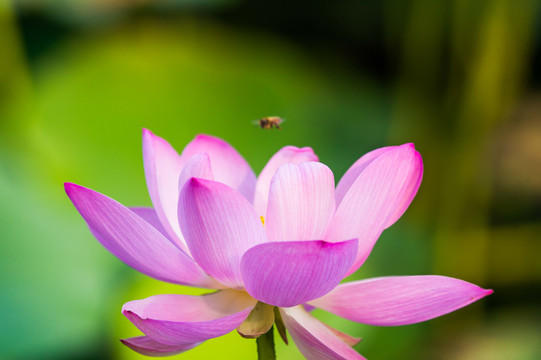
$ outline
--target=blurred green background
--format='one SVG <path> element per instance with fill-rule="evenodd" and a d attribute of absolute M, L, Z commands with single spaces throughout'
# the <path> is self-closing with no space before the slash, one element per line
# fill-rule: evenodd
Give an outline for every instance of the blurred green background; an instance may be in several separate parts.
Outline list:
<path fill-rule="evenodd" d="M 203 291 L 153 281 L 123 265 L 97 243 L 63 192 L 63 181 L 75 182 L 108 195 L 129 206 L 149 205 L 141 159 L 141 129 L 145 127 L 168 140 L 179 151 L 199 132 L 224 138 L 241 152 L 258 173 L 273 153 L 284 145 L 311 146 L 339 178 L 360 155 L 376 147 L 413 141 L 426 162 L 424 180 L 416 199 L 401 220 L 383 234 L 366 264 L 352 278 L 392 275 L 438 274 L 460 278 L 496 290 L 492 296 L 453 314 L 421 324 L 390 328 L 359 325 L 316 310 L 316 315 L 341 330 L 364 339 L 355 349 L 370 359 L 505 359 L 520 360 L 541 359 L 541 98 L 541 3 L 533 0 L 364 0 L 347 0 L 341 2 L 217 0 L 0 0 L 0 359 L 143 359 L 117 341 L 139 333 L 119 312 L 124 302 L 161 293 L 199 293 Z M 239 358 L 256 359 L 255 342 L 232 333 L 176 357 L 186 359 Z M 264 131 L 251 124 L 254 119 L 271 115 L 284 116 L 283 130 Z M 278 359 L 299 359 L 297 348 L 278 344 Z"/>

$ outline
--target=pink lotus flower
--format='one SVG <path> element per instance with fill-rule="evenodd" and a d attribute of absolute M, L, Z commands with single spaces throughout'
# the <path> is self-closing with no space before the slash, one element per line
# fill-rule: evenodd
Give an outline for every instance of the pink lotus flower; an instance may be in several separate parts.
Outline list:
<path fill-rule="evenodd" d="M 382 326 L 411 324 L 434 318 L 467 305 L 493 292 L 460 280 L 439 276 L 384 277 L 339 284 L 343 278 L 357 270 L 364 262 L 381 233 L 402 215 L 416 194 L 422 178 L 422 159 L 412 144 L 377 149 L 361 157 L 345 174 L 335 189 L 333 174 L 317 157 L 310 148 L 285 147 L 273 156 L 257 178 L 245 160 L 225 141 L 205 135 L 197 136 L 180 155 L 164 140 L 144 129 L 143 148 L 146 179 L 154 208 L 128 208 L 106 196 L 75 184 L 65 183 L 66 192 L 98 241 L 127 265 L 158 280 L 219 290 L 202 296 L 172 294 L 155 296 L 126 303 L 121 311 L 146 335 L 122 340 L 125 345 L 142 354 L 156 356 L 177 354 L 192 348 L 208 339 L 218 337 L 237 329 L 245 337 L 256 337 L 270 329 L 275 319 L 282 322 L 304 356 L 309 359 L 364 359 L 352 347 L 358 340 L 324 325 L 305 309 L 305 303 L 357 322 Z"/>

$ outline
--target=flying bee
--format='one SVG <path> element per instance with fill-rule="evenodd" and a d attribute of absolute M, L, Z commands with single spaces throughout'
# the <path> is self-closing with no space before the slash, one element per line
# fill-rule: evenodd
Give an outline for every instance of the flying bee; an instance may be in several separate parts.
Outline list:
<path fill-rule="evenodd" d="M 279 117 L 275 116 L 268 116 L 254 121 L 254 124 L 258 125 L 261 129 L 273 129 L 271 128 L 281 129 L 280 124 L 282 124 L 285 120 Z"/>

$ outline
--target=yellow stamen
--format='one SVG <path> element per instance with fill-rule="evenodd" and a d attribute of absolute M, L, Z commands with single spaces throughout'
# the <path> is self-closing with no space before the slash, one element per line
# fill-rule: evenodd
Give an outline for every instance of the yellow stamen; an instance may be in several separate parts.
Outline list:
<path fill-rule="evenodd" d="M 261 221 L 264 226 L 265 224 L 265 217 L 264 216 L 260 216 Z"/>

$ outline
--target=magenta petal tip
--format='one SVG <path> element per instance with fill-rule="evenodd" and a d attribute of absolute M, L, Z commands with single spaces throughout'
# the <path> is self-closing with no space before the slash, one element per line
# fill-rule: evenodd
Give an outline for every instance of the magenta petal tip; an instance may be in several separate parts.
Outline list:
<path fill-rule="evenodd" d="M 71 198 L 71 194 L 75 191 L 82 189 L 91 190 L 87 188 L 77 184 L 69 182 L 65 182 L 64 184 L 64 188 L 67 195 Z"/>
<path fill-rule="evenodd" d="M 214 181 L 195 177 L 192 177 L 186 181 L 185 187 L 189 187 L 193 190 L 202 189 L 208 188 L 210 184 L 215 182 Z M 224 185 L 226 184 L 221 184 Z"/>
<path fill-rule="evenodd" d="M 142 128 L 142 132 L 143 142 L 147 141 L 151 141 L 154 140 L 152 139 L 157 137 L 152 131 L 146 128 Z"/>
<path fill-rule="evenodd" d="M 74 184 L 69 182 L 66 182 L 62 185 L 64 185 L 65 192 L 68 193 Z"/>
<path fill-rule="evenodd" d="M 194 177 L 193 177 L 188 180 L 190 186 L 196 186 L 203 185 L 203 179 L 198 178 Z"/>
<path fill-rule="evenodd" d="M 414 150 L 415 150 L 415 146 L 414 143 L 406 143 L 401 146 L 403 147 L 408 147 Z"/>
<path fill-rule="evenodd" d="M 65 182 L 64 185 L 64 186 L 66 190 L 72 187 L 73 186 L 78 186 L 77 184 L 69 182 Z"/>
<path fill-rule="evenodd" d="M 194 138 L 193 142 L 194 141 L 209 141 L 215 144 L 225 146 L 229 146 L 229 144 L 224 140 L 220 138 L 206 134 L 197 134 Z"/>

